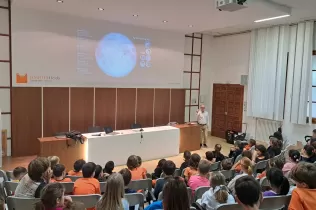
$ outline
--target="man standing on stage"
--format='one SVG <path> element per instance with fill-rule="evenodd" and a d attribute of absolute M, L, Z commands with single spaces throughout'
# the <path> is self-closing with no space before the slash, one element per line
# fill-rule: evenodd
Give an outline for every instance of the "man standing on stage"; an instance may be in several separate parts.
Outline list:
<path fill-rule="evenodd" d="M 209 115 L 207 111 L 205 111 L 205 106 L 203 105 L 201 105 L 199 111 L 198 109 L 196 113 L 197 117 L 197 121 L 200 126 L 201 134 L 201 141 L 200 145 L 202 148 L 202 144 L 205 147 L 207 147 L 206 142 L 208 134 L 209 120 Z"/>

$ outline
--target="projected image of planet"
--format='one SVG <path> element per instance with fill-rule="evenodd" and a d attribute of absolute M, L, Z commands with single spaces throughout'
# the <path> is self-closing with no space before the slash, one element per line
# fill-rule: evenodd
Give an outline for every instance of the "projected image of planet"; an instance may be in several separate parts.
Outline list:
<path fill-rule="evenodd" d="M 135 46 L 131 40 L 126 36 L 122 34 L 118 33 L 109 33 L 102 38 L 99 43 L 95 51 L 96 61 L 99 67 L 105 74 L 109 76 L 118 78 L 127 76 L 131 72 L 132 72 L 136 65 L 137 59 L 137 54 Z"/>

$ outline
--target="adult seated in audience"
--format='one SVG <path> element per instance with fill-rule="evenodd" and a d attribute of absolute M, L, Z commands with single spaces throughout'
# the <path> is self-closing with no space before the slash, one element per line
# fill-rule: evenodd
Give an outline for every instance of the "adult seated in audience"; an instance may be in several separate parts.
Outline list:
<path fill-rule="evenodd" d="M 101 165 L 96 165 L 96 168 L 94 178 L 98 180 L 100 182 L 105 182 L 106 180 L 105 176 L 104 175 L 103 170 Z"/>
<path fill-rule="evenodd" d="M 268 160 L 269 159 L 269 155 L 265 146 L 261 145 L 257 145 L 256 148 L 256 149 L 253 153 L 252 161 L 255 163 L 257 163 L 264 160 Z"/>
<path fill-rule="evenodd" d="M 210 185 L 209 177 L 209 173 L 211 165 L 210 165 L 209 161 L 205 160 L 201 160 L 199 163 L 198 168 L 198 174 L 191 177 L 188 182 L 188 186 L 192 189 L 192 194 L 194 195 L 195 190 L 200 187 L 209 187 Z"/>
<path fill-rule="evenodd" d="M 96 166 L 97 165 L 91 162 L 88 162 L 83 165 L 82 170 L 83 178 L 80 178 L 75 181 L 74 185 L 73 194 L 76 195 L 81 195 L 96 194 L 100 194 L 100 184 L 98 180 L 94 178 Z"/>
<path fill-rule="evenodd" d="M 104 169 L 103 170 L 104 180 L 106 180 L 113 172 L 115 165 L 113 161 L 108 161 L 105 165 Z"/>
<path fill-rule="evenodd" d="M 14 168 L 13 172 L 13 176 L 12 181 L 15 182 L 19 182 L 24 176 L 25 175 L 27 174 L 27 169 L 24 167 L 18 167 Z"/>
<path fill-rule="evenodd" d="M 36 203 L 35 210 L 71 210 L 69 209 L 78 210 L 85 210 L 84 205 L 83 203 L 73 203 L 71 197 L 65 196 L 64 195 L 65 190 L 63 186 L 59 183 L 52 183 L 45 186 L 42 193 L 40 198 L 41 198 L 40 202 Z"/>
<path fill-rule="evenodd" d="M 198 165 L 201 159 L 200 155 L 199 155 L 195 153 L 191 155 L 189 163 L 189 167 L 186 168 L 184 172 L 184 176 L 186 181 L 188 181 L 189 180 L 191 176 L 195 175 L 198 173 L 197 168 L 198 170 Z"/>
<path fill-rule="evenodd" d="M 54 168 L 53 169 L 53 178 L 51 180 L 52 184 L 54 182 L 71 182 L 73 181 L 69 178 L 64 177 L 66 176 L 65 166 L 61 164 L 56 164 Z"/>
<path fill-rule="evenodd" d="M 60 160 L 61 159 L 57 156 L 49 156 L 48 159 L 49 160 L 51 165 L 51 169 L 52 169 L 56 166 L 55 165 L 59 164 Z"/>
<path fill-rule="evenodd" d="M 285 163 L 282 169 L 283 173 L 285 177 L 288 177 L 290 172 L 294 166 L 295 167 L 298 164 L 301 159 L 301 157 L 299 151 L 295 150 L 289 150 L 289 154 L 288 152 L 289 157 L 288 161 Z"/>
<path fill-rule="evenodd" d="M 173 161 L 167 160 L 164 164 L 162 168 L 163 171 L 165 175 L 165 177 L 161 179 L 158 179 L 155 186 L 154 191 L 154 195 L 157 199 L 159 194 L 162 191 L 165 184 L 170 178 L 173 178 L 173 175 L 175 171 L 176 167 L 175 163 Z"/>
<path fill-rule="evenodd" d="M 156 179 L 160 178 L 161 175 L 163 171 L 162 168 L 164 164 L 166 161 L 166 159 L 163 159 L 159 160 L 159 161 L 155 169 L 153 174 L 152 175 L 152 179 Z"/>
<path fill-rule="evenodd" d="M 18 197 L 39 198 L 40 196 L 41 191 L 50 181 L 52 174 L 51 168 L 50 165 L 50 161 L 46 158 L 42 157 L 38 157 L 30 162 L 28 166 L 28 172 L 20 181 L 17 187 L 15 192 L 15 196 Z"/>
<path fill-rule="evenodd" d="M 259 207 L 262 200 L 262 195 L 260 186 L 258 181 L 257 181 L 251 176 L 243 176 L 236 181 L 235 190 L 235 197 L 237 202 L 246 210 L 259 210 Z"/>
<path fill-rule="evenodd" d="M 221 169 L 224 170 L 231 170 L 233 165 L 232 161 L 229 159 L 224 159 L 221 163 Z"/>
<path fill-rule="evenodd" d="M 303 149 L 302 150 L 302 161 L 310 163 L 314 163 L 316 160 L 315 149 L 313 146 L 309 145 L 305 145 Z"/>
<path fill-rule="evenodd" d="M 135 180 L 146 179 L 146 173 L 144 173 L 144 171 L 138 168 L 139 165 L 137 156 L 133 155 L 131 155 L 128 159 L 126 164 L 128 168 L 131 172 L 132 176 L 132 180 Z"/>
<path fill-rule="evenodd" d="M 282 170 L 283 166 L 284 168 L 285 162 L 285 158 L 283 157 L 279 157 L 275 159 L 270 159 L 267 164 L 266 169 L 260 174 L 258 174 L 256 178 L 258 179 L 262 179 L 262 178 L 266 177 L 267 171 L 271 168 L 276 168 Z"/>
<path fill-rule="evenodd" d="M 245 151 L 250 150 L 253 148 L 255 148 L 256 144 L 256 140 L 252 139 L 250 139 L 248 145 L 245 146 L 243 150 Z"/>
<path fill-rule="evenodd" d="M 232 167 L 233 171 L 234 169 L 236 173 L 240 173 L 241 169 L 241 163 L 240 165 L 241 160 L 237 161 Z M 242 158 L 245 157 L 249 158 L 251 161 L 252 157 L 252 152 L 248 150 L 244 151 L 243 151 L 241 155 Z"/>
<path fill-rule="evenodd" d="M 145 175 L 147 174 L 147 170 L 146 169 L 142 167 L 142 160 L 140 156 L 137 156 L 138 164 L 138 169 L 142 171 Z"/>
<path fill-rule="evenodd" d="M 163 190 L 163 200 L 154 202 L 145 208 L 145 210 L 156 210 L 160 209 L 167 210 L 188 210 L 190 209 L 189 196 L 188 198 L 187 188 L 185 184 L 181 178 L 180 177 L 176 177 L 168 180 Z"/>
<path fill-rule="evenodd" d="M 186 168 L 189 166 L 189 162 L 191 157 L 191 152 L 186 150 L 185 152 L 184 150 L 183 156 L 184 162 L 181 164 L 180 169 L 181 172 Z"/>
<path fill-rule="evenodd" d="M 292 168 L 290 175 L 290 178 L 295 181 L 297 188 L 293 189 L 291 201 L 289 205 L 289 210 L 306 210 L 315 209 L 316 203 L 316 178 L 315 180 L 316 174 L 316 165 L 314 164 L 304 162 L 300 162 Z"/>
<path fill-rule="evenodd" d="M 198 200 L 197 202 L 203 207 L 207 210 L 215 210 L 219 204 L 231 204 L 235 203 L 234 197 L 229 193 L 229 189 L 225 186 L 225 177 L 222 173 L 218 172 L 212 172 L 210 178 L 211 188 L 203 194 L 202 199 Z"/>
<path fill-rule="evenodd" d="M 136 191 L 128 188 L 129 183 L 131 182 L 131 178 L 132 176 L 130 170 L 126 168 L 123 169 L 118 172 L 122 175 L 124 182 L 124 184 L 125 194 L 136 193 Z"/>
<path fill-rule="evenodd" d="M 242 157 L 240 164 L 241 162 L 241 174 L 238 175 L 233 178 L 229 183 L 227 187 L 228 187 L 233 194 L 235 194 L 235 184 L 238 179 L 244 176 L 252 176 L 253 172 L 252 167 L 252 163 L 250 159 L 246 157 L 244 157 L 243 159 Z"/>
<path fill-rule="evenodd" d="M 216 144 L 214 148 L 213 155 L 214 153 L 214 157 L 217 159 L 214 161 L 219 162 L 225 159 L 225 157 L 221 152 L 222 146 L 220 144 Z"/>
<path fill-rule="evenodd" d="M 235 141 L 235 142 L 233 147 L 231 147 L 229 155 L 229 158 L 233 158 L 234 161 L 242 152 L 243 150 L 242 142 L 239 140 Z"/>
<path fill-rule="evenodd" d="M 274 137 L 282 141 L 283 141 L 283 138 L 281 130 L 279 130 L 275 132 L 274 133 L 272 136 L 269 137 Z"/>
<path fill-rule="evenodd" d="M 120 210 L 124 209 L 125 210 L 129 210 L 129 205 L 128 201 L 124 198 L 124 181 L 122 175 L 119 173 L 113 173 L 112 175 L 108 177 L 105 187 L 105 191 L 102 197 L 98 203 L 97 202 L 96 209 L 99 210 Z"/>
<path fill-rule="evenodd" d="M 268 155 L 269 153 L 269 158 L 272 158 L 280 154 L 282 149 L 283 144 L 281 140 L 280 140 L 275 137 L 270 137 L 270 144 L 268 148 L 267 149 Z"/>
<path fill-rule="evenodd" d="M 68 175 L 73 176 L 82 176 L 82 168 L 85 163 L 86 163 L 85 160 L 81 159 L 80 159 L 76 161 L 75 161 L 74 165 L 74 169 L 68 172 Z"/>
<path fill-rule="evenodd" d="M 216 159 L 213 153 L 214 152 L 208 151 L 205 153 L 206 159 L 209 163 L 210 164 L 211 164 L 215 163 Z"/>
<path fill-rule="evenodd" d="M 269 182 L 272 189 L 263 193 L 263 195 L 264 197 L 275 196 L 287 195 L 289 191 L 290 187 L 290 185 L 288 179 L 284 176 L 282 171 L 280 169 L 276 168 L 270 168 L 267 172 L 267 179 Z"/>

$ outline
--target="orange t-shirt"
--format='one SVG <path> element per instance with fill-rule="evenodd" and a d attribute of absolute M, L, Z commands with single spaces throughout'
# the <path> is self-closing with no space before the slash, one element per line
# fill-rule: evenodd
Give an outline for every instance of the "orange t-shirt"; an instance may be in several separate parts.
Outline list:
<path fill-rule="evenodd" d="M 264 171 L 256 177 L 258 178 L 256 179 L 261 179 L 265 177 L 266 177 L 266 171 Z"/>
<path fill-rule="evenodd" d="M 243 151 L 247 151 L 251 149 L 252 145 L 251 147 L 249 144 L 245 146 L 243 150 Z"/>
<path fill-rule="evenodd" d="M 146 179 L 146 173 L 143 172 L 145 171 L 141 169 L 143 168 L 136 168 L 132 170 L 130 170 L 132 176 L 131 180 L 135 180 Z"/>
<path fill-rule="evenodd" d="M 292 197 L 289 206 L 288 210 L 310 210 L 315 209 L 316 203 L 316 198 L 315 200 L 316 194 L 316 189 L 297 188 L 295 188 L 292 193 Z"/>
<path fill-rule="evenodd" d="M 74 184 L 74 189 L 73 191 L 74 195 L 79 195 L 96 194 L 101 194 L 100 188 L 100 184 L 98 180 L 94 178 L 79 178 Z"/>
<path fill-rule="evenodd" d="M 142 168 L 138 168 L 146 175 L 147 174 L 147 170 L 145 168 L 141 167 Z"/>
<path fill-rule="evenodd" d="M 72 170 L 68 172 L 68 175 L 71 176 L 81 176 L 82 177 L 83 176 L 81 170 L 80 172 L 76 172 L 73 170 Z"/>
<path fill-rule="evenodd" d="M 197 170 L 190 167 L 187 167 L 184 172 L 184 176 L 188 179 L 186 180 L 189 180 L 191 176 L 199 174 L 198 173 L 198 171 Z"/>
<path fill-rule="evenodd" d="M 61 180 L 55 180 L 53 177 L 51 180 L 51 183 L 60 182 L 58 183 L 67 182 L 71 182 L 73 181 L 69 178 L 65 178 Z"/>

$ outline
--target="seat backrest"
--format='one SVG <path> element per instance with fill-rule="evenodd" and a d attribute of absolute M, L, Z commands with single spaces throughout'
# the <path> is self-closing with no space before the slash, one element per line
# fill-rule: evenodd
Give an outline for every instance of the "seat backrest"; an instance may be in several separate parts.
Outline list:
<path fill-rule="evenodd" d="M 7 196 L 9 196 L 13 195 L 13 194 L 15 191 L 19 183 L 17 182 L 8 181 L 4 182 L 4 185 Z"/>
<path fill-rule="evenodd" d="M 257 163 L 256 164 L 254 167 L 254 172 L 258 171 L 256 170 L 265 169 L 266 168 L 268 160 L 264 160 L 262 161 L 261 161 Z"/>
<path fill-rule="evenodd" d="M 3 178 L 3 181 L 9 181 L 9 180 L 5 171 L 4 170 L 0 170 L 0 178 Z"/>
<path fill-rule="evenodd" d="M 129 183 L 128 188 L 134 190 L 141 190 L 146 189 L 151 190 L 152 188 L 152 180 L 150 179 L 143 179 L 141 180 L 134 180 Z"/>
<path fill-rule="evenodd" d="M 225 176 L 225 180 L 230 180 L 234 177 L 235 173 L 235 170 L 222 170 L 224 171 L 219 171 Z"/>
<path fill-rule="evenodd" d="M 14 178 L 13 171 L 6 171 L 6 174 L 9 181 L 13 180 Z"/>
<path fill-rule="evenodd" d="M 209 187 L 198 187 L 195 191 L 195 197 L 194 201 L 198 200 L 198 199 L 202 198 L 202 195 L 211 188 Z"/>
<path fill-rule="evenodd" d="M 234 204 L 222 204 L 217 206 L 216 210 L 243 210 L 243 207 L 240 205 L 236 203 Z"/>
<path fill-rule="evenodd" d="M 235 160 L 234 163 L 235 164 L 240 160 L 242 159 L 242 155 L 238 155 Z"/>
<path fill-rule="evenodd" d="M 103 132 L 103 129 L 99 126 L 91 126 L 89 127 L 88 128 L 88 133 L 101 132 Z"/>
<path fill-rule="evenodd" d="M 281 209 L 288 205 L 291 199 L 291 195 L 287 195 L 285 196 L 281 196 L 265 197 L 260 205 L 260 210 L 276 210 Z"/>
<path fill-rule="evenodd" d="M 106 182 L 100 182 L 100 189 L 101 193 L 104 193 L 105 191 L 105 186 Z"/>
<path fill-rule="evenodd" d="M 66 177 L 71 179 L 73 183 L 74 182 L 78 179 L 83 177 L 80 176 L 71 176 L 67 175 Z"/>
<path fill-rule="evenodd" d="M 219 170 L 220 164 L 222 162 L 217 162 L 212 164 L 211 164 L 210 168 L 210 172 Z"/>
<path fill-rule="evenodd" d="M 192 189 L 189 187 L 187 187 L 187 190 L 190 206 L 193 202 Z"/>
<path fill-rule="evenodd" d="M 181 177 L 185 178 L 184 174 L 185 170 L 184 168 L 181 173 Z"/>
<path fill-rule="evenodd" d="M 158 201 L 159 201 L 163 200 L 163 196 L 162 191 L 158 194 Z"/>
<path fill-rule="evenodd" d="M 174 177 L 176 177 L 181 176 L 181 172 L 180 169 L 176 169 L 174 173 Z"/>
<path fill-rule="evenodd" d="M 264 178 L 260 179 L 260 186 L 263 187 L 270 186 L 270 184 L 267 178 L 268 177 L 262 177 Z"/>
<path fill-rule="evenodd" d="M 130 194 L 125 194 L 125 198 L 128 202 L 130 206 L 140 205 L 140 208 L 141 206 L 144 210 L 144 195 L 141 193 L 132 193 Z"/>
<path fill-rule="evenodd" d="M 40 199 L 38 198 L 23 198 L 11 196 L 10 195 L 7 199 L 7 202 L 8 210 L 34 210 L 35 208 L 36 203 L 40 201 Z"/>
<path fill-rule="evenodd" d="M 74 182 L 60 182 L 60 184 L 62 184 L 64 186 L 65 190 L 65 194 L 71 194 L 73 191 L 74 186 Z"/>
<path fill-rule="evenodd" d="M 100 200 L 101 196 L 102 195 L 96 194 L 92 194 L 88 195 L 72 195 L 70 196 L 74 202 L 79 202 L 84 203 L 85 208 L 90 208 L 95 207 L 98 201 Z"/>

